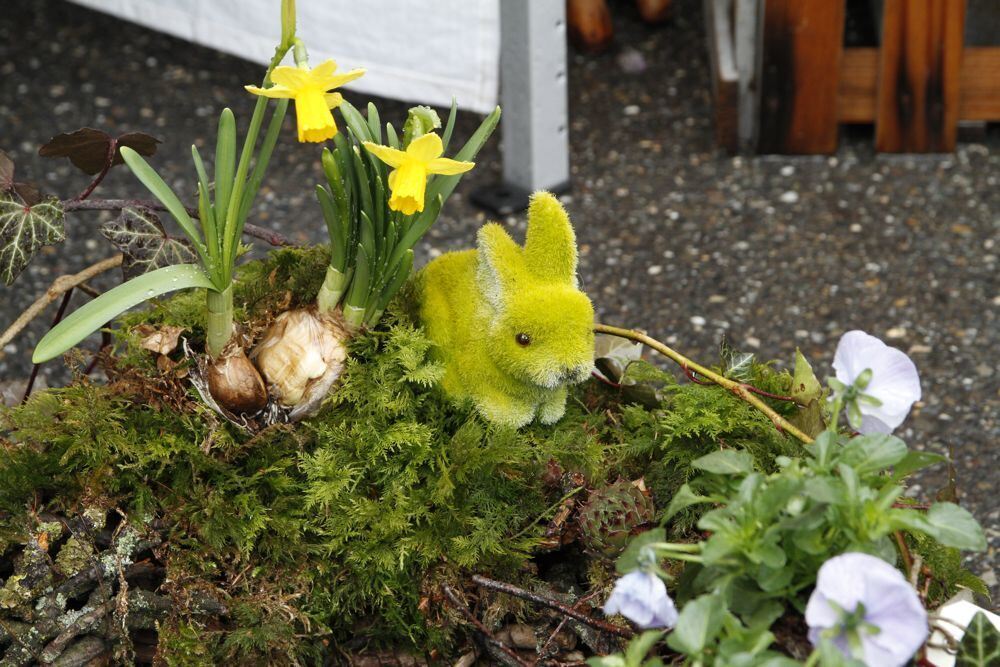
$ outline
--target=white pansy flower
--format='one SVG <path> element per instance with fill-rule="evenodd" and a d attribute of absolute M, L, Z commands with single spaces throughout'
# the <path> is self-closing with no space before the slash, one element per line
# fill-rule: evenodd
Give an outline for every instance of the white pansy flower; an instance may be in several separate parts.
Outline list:
<path fill-rule="evenodd" d="M 826 561 L 818 572 L 816 586 L 807 604 L 805 619 L 809 627 L 809 639 L 816 646 L 826 637 L 846 656 L 861 659 L 868 665 L 884 667 L 899 667 L 906 664 L 928 638 L 927 614 L 916 592 L 899 570 L 878 558 L 864 553 L 846 553 Z"/>
<path fill-rule="evenodd" d="M 650 572 L 639 570 L 623 575 L 617 582 L 603 609 L 606 615 L 622 614 L 642 629 L 657 628 L 671 628 L 677 623 L 678 613 L 662 579 Z"/>
<path fill-rule="evenodd" d="M 852 426 L 862 433 L 889 433 L 901 424 L 909 412 L 914 402 L 920 400 L 921 392 L 918 372 L 912 360 L 902 351 L 888 346 L 881 340 L 862 331 L 854 330 L 844 334 L 838 344 L 833 364 L 837 380 L 844 384 L 849 392 L 846 398 L 849 417 L 853 413 Z M 857 418 L 860 412 L 860 424 Z"/>

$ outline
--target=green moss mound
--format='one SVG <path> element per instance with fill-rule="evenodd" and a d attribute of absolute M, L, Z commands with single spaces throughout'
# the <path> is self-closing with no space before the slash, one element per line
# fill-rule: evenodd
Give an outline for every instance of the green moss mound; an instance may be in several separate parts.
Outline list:
<path fill-rule="evenodd" d="M 225 422 L 200 404 L 184 377 L 187 362 L 180 350 L 161 360 L 140 346 L 137 324 L 181 326 L 195 343 L 202 333 L 202 295 L 182 294 L 121 318 L 107 385 L 80 381 L 36 395 L 26 405 L 0 413 L 0 551 L 10 566 L 0 566 L 0 617 L 21 628 L 63 622 L 74 606 L 52 592 L 96 561 L 148 594 L 149 622 L 116 638 L 113 650 L 140 659 L 144 641 L 166 664 L 272 664 L 318 661 L 359 637 L 371 644 L 406 645 L 447 655 L 464 639 L 463 626 L 441 600 L 441 583 L 459 588 L 476 571 L 529 586 L 545 573 L 537 554 L 552 549 L 550 523 L 567 499 L 566 477 L 571 473 L 591 486 L 646 475 L 659 511 L 691 473 L 686 463 L 723 443 L 748 448 L 764 470 L 797 446 L 724 389 L 683 384 L 648 369 L 660 384 L 660 397 L 639 404 L 629 392 L 593 381 L 574 388 L 565 418 L 553 426 L 513 430 L 486 425 L 470 407 L 448 403 L 435 386 L 443 369 L 429 358 L 430 343 L 408 314 L 406 290 L 377 328 L 355 338 L 345 375 L 320 414 L 306 422 L 249 433 Z M 241 319 L 257 332 L 280 310 L 308 302 L 319 285 L 327 259 L 322 249 L 280 251 L 244 267 L 235 293 Z M 570 544 L 559 555 L 583 586 L 606 583 L 610 566 Z M 768 389 L 787 390 L 786 376 L 763 369 Z M 42 572 L 30 586 L 23 582 L 33 552 Z M 496 603 L 495 617 L 522 609 L 511 599 Z M 51 535 L 41 526 L 50 518 L 70 530 Z M 136 563 L 149 561 L 161 570 L 136 576 Z M 120 542 L 126 529 L 137 536 L 125 548 Z M 0 650 L 15 643 L 0 633 Z M 97 513 L 101 522 L 81 519 Z M 86 599 L 84 610 L 100 604 Z"/>

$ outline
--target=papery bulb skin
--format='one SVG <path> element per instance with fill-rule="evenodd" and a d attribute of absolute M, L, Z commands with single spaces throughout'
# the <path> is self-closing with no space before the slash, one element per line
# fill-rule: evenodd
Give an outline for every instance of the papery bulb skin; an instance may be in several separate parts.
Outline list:
<path fill-rule="evenodd" d="M 315 414 L 343 370 L 347 356 L 347 344 L 352 334 L 338 310 L 322 314 L 313 308 L 288 311 L 279 315 L 254 350 L 252 356 L 265 380 L 273 398 L 281 406 L 289 410 L 289 418 L 294 421 Z"/>
<path fill-rule="evenodd" d="M 209 364 L 206 370 L 206 377 L 210 393 L 219 406 L 236 415 L 256 413 L 267 405 L 268 393 L 260 374 L 239 345 L 232 344 L 223 354 Z"/>

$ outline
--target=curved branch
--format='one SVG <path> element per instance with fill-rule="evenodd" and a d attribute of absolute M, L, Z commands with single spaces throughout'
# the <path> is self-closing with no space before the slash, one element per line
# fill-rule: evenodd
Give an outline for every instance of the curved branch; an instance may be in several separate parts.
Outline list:
<path fill-rule="evenodd" d="M 730 391 L 765 414 L 779 430 L 790 434 L 806 444 L 813 442 L 812 438 L 789 422 L 759 398 L 745 385 L 718 374 L 698 364 L 659 341 L 635 330 L 596 323 L 594 331 L 624 338 L 644 344 L 676 362 L 688 373 L 693 371 Z"/>
<path fill-rule="evenodd" d="M 0 350 L 29 324 L 32 320 L 38 316 L 52 303 L 71 290 L 102 273 L 121 266 L 124 257 L 120 254 L 101 261 L 75 274 L 61 276 L 55 279 L 49 288 L 0 335 Z"/>

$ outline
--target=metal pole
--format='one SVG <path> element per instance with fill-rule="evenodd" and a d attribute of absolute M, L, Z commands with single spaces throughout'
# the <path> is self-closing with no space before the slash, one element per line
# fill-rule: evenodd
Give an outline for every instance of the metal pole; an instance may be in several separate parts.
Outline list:
<path fill-rule="evenodd" d="M 502 116 L 501 121 L 503 156 L 503 183 L 472 193 L 475 202 L 504 215 L 527 207 L 527 195 L 536 190 L 565 191 L 569 186 L 569 166 L 565 0 L 500 0 L 501 41 L 500 75 Z"/>

